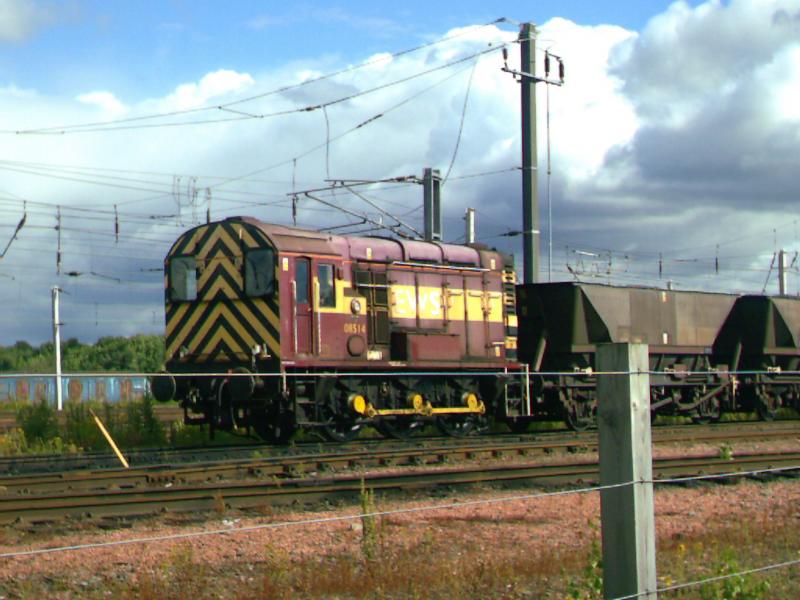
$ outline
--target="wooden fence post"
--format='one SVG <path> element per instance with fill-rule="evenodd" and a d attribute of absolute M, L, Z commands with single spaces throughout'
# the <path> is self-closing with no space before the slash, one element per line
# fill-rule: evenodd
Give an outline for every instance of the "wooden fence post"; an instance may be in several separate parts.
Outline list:
<path fill-rule="evenodd" d="M 640 599 L 654 600 L 657 596 L 652 465 L 648 348 L 646 344 L 631 343 L 598 344 L 597 353 L 597 378 L 600 482 L 601 486 L 630 484 L 601 491 L 601 518 L 604 588 L 604 597 L 608 599 L 641 593 Z M 601 373 L 619 373 L 606 375 Z"/>

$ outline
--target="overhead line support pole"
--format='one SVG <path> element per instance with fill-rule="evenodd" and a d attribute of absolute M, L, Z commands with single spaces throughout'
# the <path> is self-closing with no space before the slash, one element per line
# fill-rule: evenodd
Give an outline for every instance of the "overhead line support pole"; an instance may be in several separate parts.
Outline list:
<path fill-rule="evenodd" d="M 467 244 L 471 244 L 475 243 L 475 208 L 467 208 L 465 215 L 466 227 L 465 236 Z"/>
<path fill-rule="evenodd" d="M 540 237 L 539 218 L 539 199 L 538 195 L 536 103 L 535 88 L 536 79 L 535 72 L 535 41 L 536 29 L 533 23 L 522 23 L 520 31 L 521 72 L 530 75 L 520 77 L 521 95 L 522 155 L 522 193 L 523 215 L 523 274 L 525 283 L 534 283 L 538 281 L 539 273 Z"/>
<path fill-rule="evenodd" d="M 502 70 L 513 75 L 521 87 L 522 202 L 523 208 L 523 274 L 525 283 L 536 283 L 539 277 L 540 247 L 540 217 L 539 212 L 536 104 L 535 83 L 560 86 L 564 84 L 564 64 L 560 57 L 547 52 L 545 58 L 545 73 L 543 78 L 536 75 L 535 55 L 536 47 L 535 41 L 536 31 L 535 25 L 531 23 L 522 23 L 519 36 L 521 61 L 520 71 L 509 68 L 506 61 Z M 550 58 L 555 58 L 558 64 L 558 80 L 550 77 Z M 503 51 L 504 60 L 508 60 L 505 47 Z"/>
<path fill-rule="evenodd" d="M 440 196 L 441 190 L 441 180 L 439 169 L 425 168 L 423 173 L 424 231 L 424 239 L 428 241 L 441 241 L 442 235 L 441 200 Z"/>

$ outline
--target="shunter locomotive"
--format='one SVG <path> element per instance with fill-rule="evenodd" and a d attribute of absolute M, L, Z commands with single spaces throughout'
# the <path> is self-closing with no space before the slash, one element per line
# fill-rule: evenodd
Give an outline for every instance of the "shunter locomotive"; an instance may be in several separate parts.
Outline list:
<path fill-rule="evenodd" d="M 231 218 L 191 229 L 178 238 L 166 257 L 166 367 L 169 374 L 154 379 L 153 388 L 156 399 L 179 399 L 191 421 L 208 423 L 214 428 L 249 427 L 266 440 L 284 441 L 298 428 L 316 428 L 332 440 L 347 440 L 367 423 L 392 436 L 404 437 L 420 424 L 433 421 L 448 434 L 464 435 L 482 423 L 518 379 L 497 376 L 521 370 L 516 358 L 514 266 L 499 252 L 476 247 L 374 237 L 345 237 L 260 222 L 251 218 Z"/>
<path fill-rule="evenodd" d="M 800 301 L 794 299 L 678 291 L 569 282 L 516 285 L 513 259 L 487 247 L 379 237 L 340 236 L 235 217 L 192 228 L 179 237 L 165 258 L 166 372 L 152 380 L 152 390 L 157 400 L 179 400 L 189 423 L 207 423 L 213 431 L 247 427 L 266 440 L 285 443 L 298 428 L 317 430 L 331 440 L 345 441 L 369 424 L 387 436 L 405 438 L 422 424 L 433 423 L 450 436 L 466 435 L 495 419 L 521 431 L 536 419 L 563 419 L 576 430 L 591 426 L 596 410 L 594 359 L 597 343 L 635 341 L 649 344 L 652 413 L 683 414 L 701 422 L 717 420 L 725 410 L 753 410 L 770 420 L 782 405 L 798 406 L 800 377 L 792 373 L 800 367 Z"/>

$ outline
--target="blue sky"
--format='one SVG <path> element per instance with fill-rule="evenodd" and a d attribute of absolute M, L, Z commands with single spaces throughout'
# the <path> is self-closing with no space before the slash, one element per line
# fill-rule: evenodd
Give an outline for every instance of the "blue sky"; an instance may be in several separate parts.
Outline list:
<path fill-rule="evenodd" d="M 289 225 L 292 191 L 324 187 L 327 179 L 373 179 L 420 174 L 428 166 L 450 174 L 443 193 L 445 241 L 461 242 L 465 209 L 476 208 L 478 240 L 521 259 L 520 220 L 519 86 L 502 68 L 501 45 L 508 44 L 510 66 L 518 63 L 517 25 L 485 25 L 500 16 L 539 25 L 539 45 L 564 57 L 568 80 L 562 88 L 538 86 L 543 279 L 568 279 L 715 291 L 759 292 L 776 288 L 773 253 L 783 247 L 794 261 L 789 284 L 793 294 L 799 289 L 800 216 L 796 208 L 800 147 L 800 0 L 753 0 L 654 2 L 515 2 L 496 7 L 477 1 L 422 3 L 135 2 L 0 0 L 0 248 L 7 244 L 24 215 L 24 225 L 0 262 L 0 302 L 15 309 L 0 316 L 0 345 L 24 339 L 37 343 L 50 338 L 50 286 L 63 287 L 64 336 L 90 340 L 100 336 L 160 332 L 163 327 L 163 258 L 176 236 L 204 219 L 210 196 L 213 219 L 242 214 Z M 420 228 L 421 190 L 413 184 L 364 188 L 369 200 Z M 298 227 L 353 224 L 353 217 L 304 197 L 299 201 Z M 363 200 L 338 190 L 328 200 L 351 211 L 377 215 Z M 550 112 L 551 178 L 546 177 L 547 108 Z M 78 123 L 106 123 L 86 132 L 60 128 Z M 57 126 L 55 134 L 19 134 L 19 130 Z M 218 111 L 223 104 L 247 114 Z M 416 52 L 388 55 L 429 43 Z"/>
<path fill-rule="evenodd" d="M 303 58 L 329 56 L 331 61 L 358 61 L 373 53 L 400 50 L 439 36 L 444 31 L 469 24 L 487 23 L 499 17 L 543 23 L 557 15 L 585 25 L 612 24 L 635 30 L 641 29 L 649 19 L 670 4 L 662 1 L 638 1 L 590 2 L 578 0 L 539 2 L 508 2 L 492 7 L 484 0 L 468 0 L 457 2 L 378 2 L 352 1 L 340 3 L 291 2 L 136 1 L 73 0 L 66 2 L 40 2 L 44 14 L 27 38 L 5 45 L 0 53 L 0 72 L 4 79 L 54 95 L 74 95 L 76 88 L 111 88 L 132 100 L 162 93 L 177 81 L 197 79 L 216 67 L 255 72 Z"/>

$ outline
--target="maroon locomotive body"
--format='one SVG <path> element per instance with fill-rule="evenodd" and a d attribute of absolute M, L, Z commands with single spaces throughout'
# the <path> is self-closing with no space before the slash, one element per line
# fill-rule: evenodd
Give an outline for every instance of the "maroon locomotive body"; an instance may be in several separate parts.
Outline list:
<path fill-rule="evenodd" d="M 280 440 L 298 427 L 316 427 L 333 439 L 345 439 L 367 423 L 393 435 L 401 435 L 430 420 L 452 433 L 463 433 L 473 428 L 507 393 L 506 382 L 496 376 L 517 369 L 515 327 L 513 266 L 498 252 L 478 247 L 374 237 L 347 237 L 264 223 L 250 218 L 232 218 L 190 229 L 178 239 L 165 260 L 167 370 L 178 377 L 162 378 L 158 395 L 179 398 L 187 410 L 218 427 L 251 426 L 264 437 Z"/>

